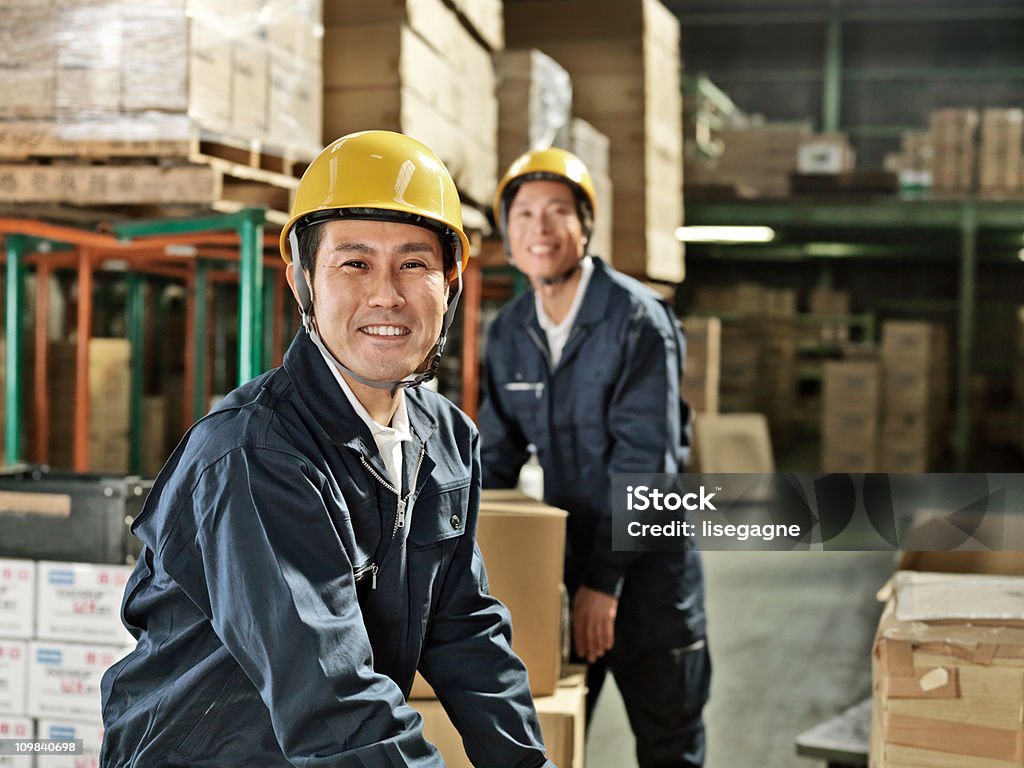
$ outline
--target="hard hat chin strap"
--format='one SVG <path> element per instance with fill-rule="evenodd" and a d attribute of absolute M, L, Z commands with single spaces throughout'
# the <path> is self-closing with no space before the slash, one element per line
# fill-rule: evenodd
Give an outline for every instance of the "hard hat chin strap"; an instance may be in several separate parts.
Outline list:
<path fill-rule="evenodd" d="M 439 368 L 440 359 L 447 341 L 447 335 L 454 318 L 463 287 L 461 266 L 457 266 L 458 276 L 454 296 L 449 300 L 439 337 L 427 358 L 429 362 L 425 370 L 396 381 L 373 380 L 362 376 L 338 360 L 323 342 L 316 328 L 314 317 L 312 295 L 303 269 L 298 261 L 298 247 L 297 236 L 293 230 L 289 235 L 294 268 L 293 273 L 303 327 L 315 345 L 340 371 L 362 384 L 376 389 L 389 390 L 390 396 L 394 398 L 399 389 L 418 386 L 434 378 Z"/>
<path fill-rule="evenodd" d="M 551 277 L 542 277 L 538 278 L 538 282 L 544 286 L 554 286 L 564 284 L 581 268 L 582 258 L 572 265 L 569 269 L 558 275 Z"/>

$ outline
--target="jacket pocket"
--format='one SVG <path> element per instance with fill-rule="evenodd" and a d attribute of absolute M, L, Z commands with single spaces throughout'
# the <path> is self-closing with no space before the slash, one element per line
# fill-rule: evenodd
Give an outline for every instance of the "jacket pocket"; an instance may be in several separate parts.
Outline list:
<path fill-rule="evenodd" d="M 414 503 L 412 521 L 408 536 L 409 547 L 415 549 L 428 548 L 450 539 L 454 539 L 463 535 L 467 521 L 471 477 L 458 478 L 436 487 L 426 486 Z"/>

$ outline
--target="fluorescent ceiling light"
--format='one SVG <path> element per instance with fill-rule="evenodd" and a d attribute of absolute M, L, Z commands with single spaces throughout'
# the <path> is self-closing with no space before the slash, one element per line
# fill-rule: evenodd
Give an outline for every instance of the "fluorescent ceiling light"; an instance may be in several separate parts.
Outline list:
<path fill-rule="evenodd" d="M 765 243 L 774 240 L 775 233 L 772 228 L 764 226 L 684 226 L 676 228 L 675 237 L 682 242 L 699 243 Z"/>

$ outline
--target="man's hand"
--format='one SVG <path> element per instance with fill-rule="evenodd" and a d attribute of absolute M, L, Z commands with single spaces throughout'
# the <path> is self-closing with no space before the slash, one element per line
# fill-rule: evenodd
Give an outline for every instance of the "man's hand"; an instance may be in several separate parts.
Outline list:
<path fill-rule="evenodd" d="M 592 663 L 609 651 L 614 646 L 614 630 L 618 599 L 608 594 L 581 585 L 574 597 L 572 624 L 577 655 Z"/>

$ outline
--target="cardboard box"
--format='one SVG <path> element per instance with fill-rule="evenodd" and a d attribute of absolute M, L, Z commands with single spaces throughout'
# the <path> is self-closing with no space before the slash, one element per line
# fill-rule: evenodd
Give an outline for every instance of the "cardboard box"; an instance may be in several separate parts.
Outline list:
<path fill-rule="evenodd" d="M 998 768 L 1021 765 L 1018 746 L 1024 736 L 1020 713 L 1024 707 L 1024 687 L 1019 660 L 1024 656 L 1024 578 L 901 572 L 895 576 L 893 593 L 881 618 L 874 642 L 871 765 L 877 768 L 940 768 L 971 765 Z"/>
<path fill-rule="evenodd" d="M 719 392 L 721 372 L 721 321 L 714 317 L 695 317 L 683 319 L 683 325 L 686 342 L 686 358 L 681 387 L 682 395 L 695 413 L 717 413 L 719 409 Z"/>
<path fill-rule="evenodd" d="M 759 413 L 728 413 L 718 414 L 704 413 L 697 416 L 694 422 L 694 439 L 696 470 L 705 473 L 774 473 L 775 467 L 766 416 Z"/>
<path fill-rule="evenodd" d="M 120 609 L 126 583 L 132 571 L 131 566 L 39 561 L 37 572 L 37 601 L 36 638 L 46 640 L 124 645 L 134 644 L 135 640 L 126 630 L 120 620 Z"/>
<path fill-rule="evenodd" d="M 35 729 L 33 721 L 29 718 L 0 715 L 0 739 L 32 739 L 35 735 Z M 0 768 L 33 768 L 35 757 L 30 755 L 19 756 L 13 755 L 0 756 Z M 50 765 L 48 760 L 46 766 Z"/>
<path fill-rule="evenodd" d="M 35 563 L 29 560 L 0 558 L 0 637 L 26 639 L 31 638 L 34 629 L 35 613 Z"/>
<path fill-rule="evenodd" d="M 99 757 L 104 730 L 103 726 L 95 723 L 86 723 L 69 720 L 40 719 L 37 723 L 37 739 L 83 740 L 83 753 L 79 755 L 48 755 L 45 764 L 45 768 L 99 768 Z"/>
<path fill-rule="evenodd" d="M 134 649 L 107 645 L 62 643 L 33 640 L 29 645 L 29 672 L 28 715 L 38 718 L 66 718 L 89 723 L 101 723 L 100 684 L 103 672 Z"/>
<path fill-rule="evenodd" d="M 585 731 L 584 730 L 586 687 L 583 674 L 575 674 L 560 681 L 553 695 L 534 698 L 543 737 L 549 759 L 561 768 L 583 768 Z M 437 700 L 422 700 L 409 703 L 424 717 L 424 736 L 437 746 L 449 768 L 473 768 L 463 748 L 461 737 Z"/>
<path fill-rule="evenodd" d="M 550 695 L 555 690 L 561 675 L 563 619 L 562 585 L 567 512 L 530 499 L 518 491 L 510 491 L 503 495 L 510 500 L 496 500 L 492 492 L 481 501 L 477 539 L 486 567 L 490 592 L 509 609 L 512 620 L 512 648 L 524 663 L 529 674 L 531 692 L 536 696 Z M 411 694 L 412 698 L 433 697 L 433 691 L 418 675 Z M 528 559 L 522 556 L 523 552 L 531 553 Z"/>
<path fill-rule="evenodd" d="M 560 134 L 567 133 L 572 109 L 572 85 L 570 76 L 559 63 L 538 49 L 517 49 L 503 51 L 497 58 L 496 72 L 498 85 L 499 113 L 499 169 L 503 173 L 520 154 L 530 149 L 551 147 Z"/>
<path fill-rule="evenodd" d="M 0 713 L 13 716 L 25 714 L 27 701 L 28 652 L 27 641 L 0 638 Z"/>
<path fill-rule="evenodd" d="M 200 17 L 191 19 L 187 66 L 189 113 L 203 125 L 214 131 L 227 131 L 230 125 L 232 108 L 232 47 L 224 43 L 225 32 L 222 26 Z"/>

